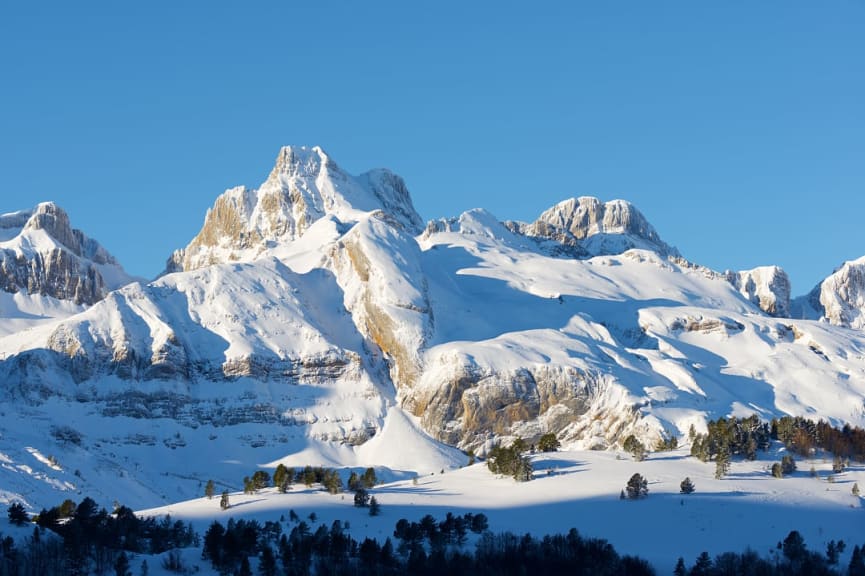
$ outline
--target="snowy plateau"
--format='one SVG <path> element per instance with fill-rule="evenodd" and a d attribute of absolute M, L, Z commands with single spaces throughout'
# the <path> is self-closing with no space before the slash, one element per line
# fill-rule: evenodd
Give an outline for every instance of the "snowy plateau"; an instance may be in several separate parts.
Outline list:
<path fill-rule="evenodd" d="M 491 529 L 541 535 L 576 528 L 584 535 L 606 538 L 623 554 L 638 554 L 667 574 L 679 556 L 752 549 L 765 556 L 794 528 L 817 550 L 833 539 L 860 545 L 865 519 L 860 498 L 850 493 L 854 482 L 865 487 L 865 465 L 853 461 L 841 474 L 832 474 L 832 455 L 820 452 L 798 462 L 799 471 L 784 479 L 773 478 L 768 468 L 785 453 L 776 441 L 753 462 L 734 458 L 729 474 L 716 480 L 713 466 L 689 456 L 689 429 L 702 433 L 712 419 L 755 415 L 765 421 L 788 415 L 865 428 L 865 258 L 845 263 L 806 295 L 794 299 L 786 273 L 776 266 L 722 273 L 688 261 L 629 202 L 580 197 L 562 201 L 531 223 L 502 222 L 483 208 L 424 224 L 401 177 L 383 169 L 350 176 L 318 147 L 284 147 L 260 188 L 233 187 L 218 197 L 191 243 L 169 256 L 164 274 L 150 282 L 130 277 L 106 249 L 71 226 L 64 210 L 50 202 L 0 218 L 0 503 L 22 502 L 30 512 L 87 496 L 109 509 L 116 500 L 139 511 L 190 520 L 202 534 L 212 520 L 234 516 L 276 521 L 291 508 L 304 516 L 315 511 L 319 524 L 348 519 L 354 538 L 390 536 L 396 519 L 469 512 L 487 513 Z M 372 490 L 382 504 L 382 515 L 372 518 L 344 498 L 298 485 L 284 495 L 270 488 L 248 496 L 241 492 L 243 476 L 280 465 L 327 466 L 344 474 L 374 466 L 382 483 Z M 506 446 L 519 437 L 531 445 L 548 432 L 556 435 L 563 450 L 532 456 L 536 479 L 523 483 L 491 474 L 483 462 L 469 465 L 469 452 L 483 458 L 496 443 Z M 680 447 L 634 462 L 621 447 L 630 434 L 650 447 L 676 437 Z M 637 502 L 620 502 L 618 493 L 635 471 L 649 480 L 650 497 Z M 229 512 L 202 496 L 207 480 L 232 493 Z M 694 495 L 679 495 L 679 482 L 688 475 L 698 487 Z M 0 532 L 30 535 L 10 525 L 3 515 Z M 185 552 L 189 564 L 200 562 L 201 549 Z"/>

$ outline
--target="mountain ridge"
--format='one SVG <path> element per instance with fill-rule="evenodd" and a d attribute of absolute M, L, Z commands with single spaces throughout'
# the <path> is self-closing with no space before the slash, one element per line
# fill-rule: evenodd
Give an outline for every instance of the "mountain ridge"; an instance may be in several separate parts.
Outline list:
<path fill-rule="evenodd" d="M 839 315 L 837 322 L 783 317 L 796 308 L 785 273 L 777 266 L 724 274 L 690 263 L 663 239 L 631 203 L 583 197 L 562 201 L 531 223 L 502 222 L 483 208 L 422 225 L 403 180 L 385 169 L 349 176 L 319 148 L 285 147 L 259 189 L 233 188 L 218 197 L 191 243 L 171 256 L 165 275 L 150 283 L 130 283 L 98 301 L 26 329 L 0 334 L 0 393 L 10 403 L 49 418 L 56 406 L 77 405 L 107 427 L 122 426 L 148 437 L 147 427 L 179 421 L 185 444 L 166 436 L 164 443 L 188 458 L 205 434 L 234 455 L 243 445 L 254 450 L 244 457 L 273 464 L 296 453 L 355 463 L 368 443 L 393 427 L 393 418 L 408 418 L 423 430 L 413 442 L 450 463 L 460 460 L 452 447 L 484 454 L 495 443 L 521 437 L 531 442 L 549 432 L 574 448 L 609 449 L 632 433 L 650 445 L 726 415 L 818 415 L 838 424 L 865 425 L 865 333 L 836 324 L 856 322 L 856 316 Z M 112 442 L 88 437 L 85 446 L 109 464 Z M 43 452 L 72 450 L 49 440 L 33 440 Z M 856 291 L 839 289 L 835 291 L 856 306 Z M 24 228 L 24 214 L 1 217 Z M 857 282 L 853 272 L 840 275 L 840 282 Z M 0 424 L 0 439 L 15 434 Z M 161 448 L 145 442 L 144 452 Z M 82 420 L 69 426 L 91 427 Z"/>

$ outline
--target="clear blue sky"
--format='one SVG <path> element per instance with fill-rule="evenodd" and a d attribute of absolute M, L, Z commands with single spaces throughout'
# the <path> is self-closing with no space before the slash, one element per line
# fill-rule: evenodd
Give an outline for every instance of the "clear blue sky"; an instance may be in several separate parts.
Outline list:
<path fill-rule="evenodd" d="M 567 197 L 583 195 L 632 200 L 665 238 L 691 260 L 720 270 L 778 263 L 791 273 L 794 294 L 804 293 L 843 261 L 865 255 L 865 0 L 514 2 L 342 2 L 5 2 L 0 5 L 0 183 L 0 213 L 25 208 L 52 199 L 68 210 L 75 225 L 103 243 L 133 274 L 155 276 L 172 250 L 185 245 L 199 229 L 206 209 L 225 188 L 240 184 L 256 186 L 266 177 L 281 144 L 319 144 L 350 173 L 385 166 L 404 176 L 424 219 L 452 216 L 472 207 L 485 207 L 502 219 L 533 220 L 542 210 Z"/>

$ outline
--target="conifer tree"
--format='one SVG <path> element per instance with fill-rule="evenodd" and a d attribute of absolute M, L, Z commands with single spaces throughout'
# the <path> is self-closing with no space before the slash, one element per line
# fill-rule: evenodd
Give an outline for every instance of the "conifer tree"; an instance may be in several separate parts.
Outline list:
<path fill-rule="evenodd" d="M 643 476 L 636 472 L 629 480 L 625 488 L 628 499 L 638 499 L 647 496 L 648 492 L 647 481 Z"/>
<path fill-rule="evenodd" d="M 221 495 L 220 506 L 222 510 L 226 510 L 230 507 L 229 498 L 229 494 L 227 490 L 224 490 Z"/>
<path fill-rule="evenodd" d="M 215 491 L 215 486 L 213 481 L 212 480 L 208 480 L 205 487 L 205 495 L 208 499 L 212 499 L 214 495 Z"/>
<path fill-rule="evenodd" d="M 690 494 L 694 492 L 695 488 L 694 484 L 688 476 L 680 483 L 680 492 L 683 494 Z"/>
<path fill-rule="evenodd" d="M 7 513 L 10 523 L 17 526 L 22 526 L 31 520 L 23 505 L 19 502 L 15 502 L 9 506 Z"/>
<path fill-rule="evenodd" d="M 371 516 L 376 516 L 380 514 L 380 505 L 375 496 L 372 496 L 369 503 L 369 509 L 370 507 L 369 514 Z"/>
<path fill-rule="evenodd" d="M 854 484 L 851 491 L 854 496 L 859 497 L 860 495 L 860 489 L 858 485 L 858 483 L 854 483 Z"/>

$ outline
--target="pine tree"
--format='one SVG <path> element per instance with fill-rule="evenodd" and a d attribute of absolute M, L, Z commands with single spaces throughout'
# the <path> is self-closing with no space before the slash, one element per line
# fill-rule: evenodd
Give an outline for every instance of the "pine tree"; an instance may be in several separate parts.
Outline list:
<path fill-rule="evenodd" d="M 132 576 L 130 569 L 129 560 L 125 553 L 126 552 L 121 551 L 114 564 L 114 570 L 116 576 Z"/>
<path fill-rule="evenodd" d="M 553 433 L 548 433 L 541 436 L 538 442 L 538 449 L 542 452 L 552 452 L 557 451 L 560 447 L 560 443 L 555 434 Z"/>
<path fill-rule="evenodd" d="M 704 551 L 698 557 L 695 564 L 690 571 L 690 576 L 708 576 L 711 574 L 712 562 L 708 553 Z"/>
<path fill-rule="evenodd" d="M 695 488 L 694 484 L 688 476 L 680 483 L 680 492 L 683 494 L 690 494 L 694 492 Z"/>
<path fill-rule="evenodd" d="M 369 494 L 364 488 L 360 488 L 355 492 L 354 501 L 354 505 L 357 507 L 365 507 L 369 504 L 370 498 Z"/>
<path fill-rule="evenodd" d="M 229 498 L 229 494 L 227 490 L 224 490 L 221 495 L 220 506 L 222 510 L 226 510 L 230 507 Z"/>
<path fill-rule="evenodd" d="M 848 567 L 848 576 L 865 576 L 865 556 L 860 546 L 856 545 L 853 549 Z"/>
<path fill-rule="evenodd" d="M 796 464 L 793 456 L 789 454 L 785 454 L 782 458 L 781 463 L 782 471 L 784 475 L 788 475 L 793 473 L 796 469 Z"/>
<path fill-rule="evenodd" d="M 772 465 L 771 469 L 771 473 L 773 477 L 778 478 L 782 478 L 783 476 L 783 470 L 781 464 L 776 462 Z"/>
<path fill-rule="evenodd" d="M 280 493 L 286 493 L 293 480 L 294 473 L 293 469 L 289 469 L 285 465 L 280 463 L 274 472 L 273 477 L 273 485 L 278 489 Z"/>
<path fill-rule="evenodd" d="M 10 523 L 17 526 L 22 526 L 31 520 L 23 505 L 19 502 L 15 502 L 9 506 L 7 513 Z"/>
<path fill-rule="evenodd" d="M 252 576 L 251 568 L 249 562 L 248 557 L 244 555 L 241 560 L 240 568 L 238 574 L 240 576 Z"/>
<path fill-rule="evenodd" d="M 625 490 L 629 499 L 638 499 L 647 496 L 648 493 L 647 480 L 638 473 L 635 473 L 629 480 L 625 488 Z"/>
<path fill-rule="evenodd" d="M 272 548 L 266 544 L 262 548 L 259 557 L 259 562 L 258 571 L 261 576 L 276 576 L 277 572 L 276 558 Z"/>
<path fill-rule="evenodd" d="M 645 459 L 645 446 L 633 435 L 629 435 L 625 440 L 623 444 L 623 449 L 631 454 L 635 461 L 641 461 Z"/>
<path fill-rule="evenodd" d="M 729 472 L 730 464 L 730 457 L 728 449 L 724 446 L 718 453 L 716 457 L 716 462 L 715 479 L 721 479 Z"/>
<path fill-rule="evenodd" d="M 215 486 L 213 481 L 212 480 L 208 480 L 205 487 L 205 495 L 208 499 L 212 499 L 214 495 L 215 491 Z"/>
<path fill-rule="evenodd" d="M 860 495 L 860 489 L 858 485 L 858 483 L 854 483 L 854 484 L 851 491 L 854 496 L 859 497 Z"/>
<path fill-rule="evenodd" d="M 376 516 L 380 514 L 380 505 L 374 495 L 370 500 L 369 505 L 369 516 Z"/>
<path fill-rule="evenodd" d="M 365 471 L 361 479 L 364 488 L 368 490 L 373 488 L 377 482 L 376 474 L 374 468 L 370 467 L 365 470 Z"/>
<path fill-rule="evenodd" d="M 679 557 L 677 561 L 676 565 L 674 569 L 674 576 L 687 576 L 687 569 L 683 558 Z M 693 424 L 692 427 L 693 429 Z"/>

